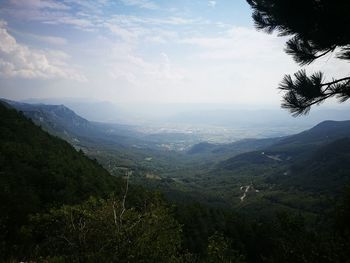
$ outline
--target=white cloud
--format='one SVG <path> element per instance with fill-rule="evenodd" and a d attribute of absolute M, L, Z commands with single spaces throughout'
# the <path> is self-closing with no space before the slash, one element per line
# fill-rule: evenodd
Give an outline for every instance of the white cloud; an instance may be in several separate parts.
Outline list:
<path fill-rule="evenodd" d="M 96 20 L 98 17 L 94 15 L 94 12 L 101 11 L 101 7 L 103 4 L 99 2 L 95 2 L 85 1 L 85 2 L 69 0 L 60 1 L 46 0 L 11 0 L 0 9 L 0 16 L 3 14 L 9 15 L 19 20 L 24 20 L 29 21 L 40 22 L 44 24 L 63 25 L 73 26 L 74 28 L 86 31 L 93 31 L 97 26 Z M 74 9 L 80 10 L 78 12 Z M 83 12 L 85 10 L 88 12 Z"/>
<path fill-rule="evenodd" d="M 54 45 L 62 46 L 67 44 L 68 43 L 67 39 L 61 37 L 44 35 L 40 35 L 23 32 L 12 30 L 10 31 L 23 37 L 30 38 L 38 41 L 43 42 Z"/>
<path fill-rule="evenodd" d="M 46 36 L 32 35 L 32 37 L 40 41 L 42 41 L 50 44 L 57 45 L 65 45 L 67 44 L 67 40 L 65 38 L 50 36 Z"/>
<path fill-rule="evenodd" d="M 46 0 L 10 0 L 10 2 L 0 9 L 0 15 L 9 15 L 19 20 L 31 21 L 38 22 L 49 25 L 67 25 L 79 30 L 100 32 L 107 28 L 111 29 L 110 25 L 114 25 L 113 32 L 121 29 L 134 31 L 141 27 L 149 29 L 152 28 L 170 27 L 207 24 L 209 22 L 199 18 L 187 18 L 179 16 L 153 17 L 155 16 L 140 16 L 111 13 L 107 15 L 105 11 L 106 8 L 112 8 L 115 3 L 110 0 L 100 0 L 96 1 L 88 0 L 64 0 L 60 1 Z M 142 8 L 153 9 L 159 8 L 154 2 L 147 0 L 120 0 L 126 5 L 135 6 Z M 164 42 L 164 39 L 158 38 L 158 41 Z M 128 32 L 119 32 L 123 34 Z"/>
<path fill-rule="evenodd" d="M 180 43 L 192 45 L 198 47 L 197 51 L 194 56 L 201 59 L 220 60 L 229 60 L 254 61 L 263 59 L 267 60 L 272 59 L 285 59 L 286 55 L 283 51 L 285 40 L 276 36 L 264 34 L 253 29 L 242 27 L 232 27 L 231 29 L 227 30 L 218 36 L 212 37 L 207 36 L 203 37 L 183 38 Z"/>
<path fill-rule="evenodd" d="M 216 6 L 217 2 L 215 1 L 208 1 L 208 5 L 209 7 L 213 7 L 214 8 Z"/>
<path fill-rule="evenodd" d="M 147 0 L 121 0 L 121 1 L 124 5 L 133 6 L 140 7 L 138 8 L 150 9 L 155 10 L 153 9 L 158 9 L 158 5 L 155 3 L 151 1 Z"/>
<path fill-rule="evenodd" d="M 10 3 L 15 6 L 22 8 L 31 9 L 43 9 L 62 10 L 66 10 L 70 9 L 70 7 L 61 2 L 50 0 L 10 0 Z"/>
<path fill-rule="evenodd" d="M 103 8 L 108 6 L 112 1 L 108 0 L 62 0 L 68 5 L 74 5 L 78 7 L 79 7 L 80 10 L 83 11 L 87 13 L 94 13 L 103 14 Z"/>
<path fill-rule="evenodd" d="M 42 22 L 45 24 L 50 24 L 57 25 L 61 24 L 74 26 L 76 28 L 84 30 L 90 31 L 94 30 L 95 26 L 93 22 L 91 20 L 83 18 L 79 18 L 71 16 L 65 15 L 61 16 L 55 17 L 44 17 L 42 18 Z"/>
<path fill-rule="evenodd" d="M 143 89 L 147 88 L 158 88 L 164 85 L 172 85 L 172 81 L 180 81 L 184 78 L 181 73 L 172 67 L 171 62 L 168 56 L 165 52 L 161 52 L 158 57 L 157 61 L 153 62 L 146 61 L 145 59 L 140 56 L 136 55 L 132 47 L 126 44 L 116 44 L 111 55 L 109 66 L 109 71 L 111 78 L 128 82 L 128 84 L 135 88 L 139 88 Z"/>
<path fill-rule="evenodd" d="M 83 81 L 87 80 L 84 76 L 67 63 L 69 57 L 66 53 L 59 51 L 48 51 L 32 49 L 24 45 L 19 44 L 14 37 L 9 34 L 4 21 L 0 21 L 0 76 L 7 78 L 15 78 L 17 77 L 29 79 L 48 79 L 57 78 L 70 79 L 79 81 Z"/>
<path fill-rule="evenodd" d="M 79 95 L 89 90 L 89 95 L 107 99 L 124 101 L 185 102 L 223 102 L 236 103 L 262 101 L 280 101 L 276 88 L 284 74 L 296 72 L 299 68 L 284 51 L 285 39 L 259 32 L 253 28 L 241 27 L 234 27 L 235 20 L 209 12 L 200 13 L 195 8 L 200 7 L 213 8 L 222 3 L 218 1 L 192 1 L 190 5 L 171 7 L 177 1 L 171 1 L 161 6 L 154 0 L 8 0 L 0 9 L 0 17 L 7 17 L 12 29 L 8 31 L 5 23 L 0 21 L 0 76 L 2 80 L 10 82 L 16 79 L 55 79 L 42 85 L 52 86 L 45 91 L 68 95 L 74 92 Z M 328 72 L 330 77 L 333 72 L 343 73 L 348 67 L 333 66 L 329 60 L 323 63 L 312 65 L 308 70 L 320 69 Z M 80 64 L 89 78 L 88 84 L 70 81 L 86 79 L 74 64 Z M 71 59 L 66 53 L 47 49 L 51 44 L 75 55 Z M 131 8 L 120 7 L 121 2 Z M 23 85 L 27 85 L 26 80 L 22 80 Z M 133 10 L 140 7 L 144 10 Z"/>
<path fill-rule="evenodd" d="M 132 41 L 138 38 L 138 36 L 142 35 L 144 32 L 139 28 L 135 28 L 129 29 L 129 28 L 122 25 L 111 23 L 105 23 L 105 26 L 114 34 L 120 37 L 122 40 L 127 41 Z"/>
<path fill-rule="evenodd" d="M 185 18 L 177 16 L 170 16 L 166 18 L 144 17 L 137 16 L 131 15 L 114 15 L 107 20 L 109 24 L 110 23 L 118 24 L 128 26 L 142 25 L 145 26 L 162 26 L 166 25 L 177 26 L 189 25 L 198 24 L 204 24 L 205 22 L 200 19 L 189 18 Z"/>

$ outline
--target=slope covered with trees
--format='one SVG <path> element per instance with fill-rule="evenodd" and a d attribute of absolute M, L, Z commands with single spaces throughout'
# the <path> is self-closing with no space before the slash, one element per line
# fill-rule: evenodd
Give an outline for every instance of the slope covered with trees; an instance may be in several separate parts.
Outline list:
<path fill-rule="evenodd" d="M 129 184 L 126 180 L 112 176 L 96 162 L 86 157 L 81 151 L 77 151 L 66 142 L 47 133 L 7 105 L 1 103 L 0 108 L 0 190 L 1 204 L 0 229 L 0 248 L 1 260 L 5 262 L 31 261 L 40 262 L 242 262 L 321 262 L 347 262 L 349 243 L 349 203 L 347 198 L 335 207 L 317 215 L 312 226 L 306 217 L 309 213 L 300 213 L 300 209 L 281 209 L 280 202 L 270 202 L 273 206 L 269 213 L 261 213 L 258 209 L 252 210 L 242 203 L 241 210 L 213 207 L 196 204 L 184 195 L 185 203 L 174 205 L 166 201 L 160 195 Z M 298 167 L 294 167 L 295 174 L 291 178 L 293 188 L 298 181 L 305 185 L 304 180 L 313 180 L 318 176 L 324 181 L 321 186 L 335 182 L 337 188 L 346 182 L 344 175 L 350 169 L 346 163 L 349 151 L 349 139 L 341 139 L 329 144 L 326 139 L 320 148 L 314 152 L 305 164 L 299 164 L 306 169 L 304 173 L 298 171 Z M 259 172 L 262 166 L 268 176 L 280 161 L 261 155 L 260 151 L 239 155 L 222 163 L 221 169 L 227 173 L 227 178 L 222 174 L 211 177 L 214 182 L 226 187 L 220 180 L 224 179 L 234 183 L 240 176 L 248 178 L 245 172 Z M 265 189 L 261 193 L 264 197 L 254 204 L 256 208 L 267 206 L 265 200 L 277 198 Z M 294 145 L 295 140 L 302 143 L 303 135 L 286 139 L 286 145 Z M 279 178 L 269 177 L 275 182 L 288 187 L 289 182 Z M 313 133 L 328 128 L 328 124 L 309 131 Z M 338 161 L 345 163 L 337 169 Z M 325 157 L 329 163 L 322 164 Z M 288 189 L 283 194 L 288 197 Z"/>
<path fill-rule="evenodd" d="M 95 161 L 88 159 L 82 152 L 78 152 L 68 143 L 50 135 L 42 130 L 22 115 L 4 104 L 0 104 L 0 187 L 1 211 L 0 222 L 3 229 L 2 236 L 6 239 L 16 239 L 16 230 L 27 221 L 28 214 L 43 211 L 52 206 L 77 203 L 91 196 L 105 196 L 114 190 L 120 190 L 121 180 L 112 176 Z"/>
<path fill-rule="evenodd" d="M 111 175 L 95 161 L 88 158 L 80 151 L 79 152 L 66 142 L 50 135 L 8 105 L 0 103 L 0 230 L 0 249 L 1 261 L 11 260 L 20 261 L 32 259 L 37 260 L 41 258 L 46 262 L 94 262 L 99 258 L 111 262 L 120 258 L 125 258 L 125 263 L 134 260 L 153 263 L 156 257 L 168 262 L 177 257 L 177 251 L 180 245 L 180 226 L 171 215 L 162 199 L 137 187 L 128 187 L 122 179 Z"/>

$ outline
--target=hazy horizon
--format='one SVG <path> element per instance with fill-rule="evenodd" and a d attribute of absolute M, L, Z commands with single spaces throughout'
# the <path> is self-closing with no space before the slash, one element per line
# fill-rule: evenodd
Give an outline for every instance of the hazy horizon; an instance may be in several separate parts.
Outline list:
<path fill-rule="evenodd" d="M 242 107 L 263 106 L 279 107 L 281 95 L 276 88 L 284 74 L 297 72 L 298 67 L 288 55 L 284 53 L 285 39 L 258 31 L 254 28 L 250 9 L 246 1 L 230 1 L 226 0 L 208 1 L 180 1 L 172 2 L 157 0 L 80 1 L 28 0 L 24 2 L 17 0 L 6 0 L 0 5 L 0 96 L 10 99 L 20 100 L 31 98 L 65 98 L 70 97 L 81 98 L 90 97 L 96 100 L 109 101 L 119 105 L 139 105 L 187 103 L 204 104 L 225 104 L 238 105 Z M 343 75 L 346 70 L 346 65 L 331 57 L 327 57 L 308 67 L 307 71 L 322 70 L 329 72 L 329 76 L 335 77 Z"/>
<path fill-rule="evenodd" d="M 348 120 L 349 105 L 345 104 L 329 104 L 322 107 L 316 107 L 312 109 L 309 114 L 296 117 L 291 116 L 289 112 L 280 108 L 279 106 L 265 105 L 246 105 L 203 103 L 186 103 L 132 104 L 118 104 L 106 101 L 84 98 L 57 98 L 35 99 L 20 100 L 19 102 L 35 104 L 60 105 L 64 105 L 72 110 L 80 116 L 90 121 L 136 125 L 154 131 L 165 129 L 171 130 L 175 130 L 183 132 L 189 129 L 198 131 L 212 129 L 219 133 L 221 132 L 226 133 L 225 128 L 232 129 L 241 129 L 247 132 L 246 138 L 250 136 L 250 130 L 254 130 L 269 131 L 263 133 L 264 137 L 275 136 L 292 134 L 308 129 L 325 120 L 334 120 L 339 121 Z"/>

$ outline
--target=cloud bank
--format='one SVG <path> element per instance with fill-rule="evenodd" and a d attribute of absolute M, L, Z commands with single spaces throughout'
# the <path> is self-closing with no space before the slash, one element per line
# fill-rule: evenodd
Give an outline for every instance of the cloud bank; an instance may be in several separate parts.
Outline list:
<path fill-rule="evenodd" d="M 86 81 L 86 77 L 73 68 L 67 63 L 69 56 L 63 52 L 52 50 L 38 50 L 30 48 L 24 45 L 19 44 L 13 36 L 9 34 L 6 27 L 7 25 L 5 21 L 0 21 L 0 75 L 7 78 L 14 78 L 18 77 L 28 79 L 44 79 L 61 78 L 82 81 Z"/>

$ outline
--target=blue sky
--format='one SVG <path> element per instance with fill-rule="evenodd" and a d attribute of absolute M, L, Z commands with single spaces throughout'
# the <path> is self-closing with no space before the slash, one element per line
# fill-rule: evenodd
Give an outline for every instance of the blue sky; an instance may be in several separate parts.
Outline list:
<path fill-rule="evenodd" d="M 253 25 L 250 8 L 244 0 L 220 0 L 214 1 L 200 0 L 179 0 L 175 1 L 151 0 L 0 0 L 0 96 L 12 99 L 74 97 L 91 98 L 119 103 L 229 103 L 243 105 L 279 105 L 281 96 L 276 89 L 284 74 L 296 72 L 299 68 L 283 51 L 286 39 L 256 31 Z M 325 70 L 333 77 L 341 76 L 347 70 L 345 64 L 339 64 L 332 56 L 311 66 L 307 70 L 312 71 L 319 69 Z"/>

